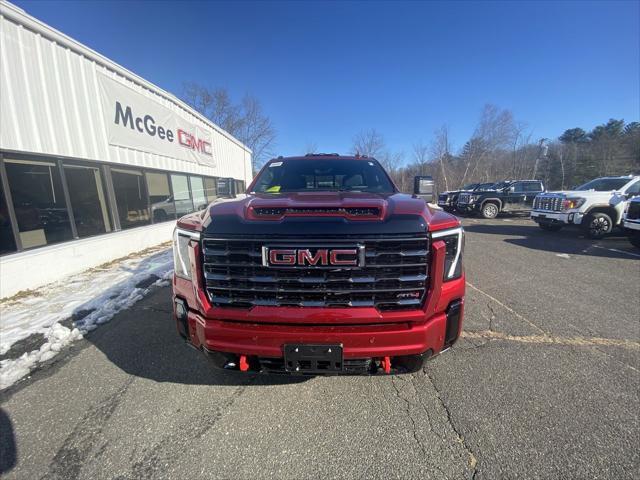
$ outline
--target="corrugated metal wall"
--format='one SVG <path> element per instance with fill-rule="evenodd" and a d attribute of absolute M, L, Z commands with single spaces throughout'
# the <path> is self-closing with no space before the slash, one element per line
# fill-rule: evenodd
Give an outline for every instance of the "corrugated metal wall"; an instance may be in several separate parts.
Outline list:
<path fill-rule="evenodd" d="M 211 124 L 167 93 L 29 16 L 12 5 L 2 1 L 0 5 L 0 149 L 118 163 L 129 165 L 221 177 L 233 177 L 249 183 L 252 177 L 250 151 L 235 139 Z M 174 158 L 109 144 L 98 86 L 99 73 L 106 74 L 169 109 L 176 115 L 195 125 L 212 132 L 212 147 L 216 166 L 211 167 Z"/>

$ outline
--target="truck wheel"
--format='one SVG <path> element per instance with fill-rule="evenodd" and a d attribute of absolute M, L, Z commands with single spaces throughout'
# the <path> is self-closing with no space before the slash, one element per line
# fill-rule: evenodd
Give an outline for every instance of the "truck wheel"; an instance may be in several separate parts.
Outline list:
<path fill-rule="evenodd" d="M 154 220 L 157 222 L 162 222 L 167 220 L 168 219 L 168 215 L 167 214 L 163 209 L 159 209 L 154 212 Z"/>
<path fill-rule="evenodd" d="M 584 225 L 586 237 L 593 239 L 599 239 L 610 233 L 613 228 L 613 223 L 610 216 L 605 213 L 597 212 L 590 215 Z"/>
<path fill-rule="evenodd" d="M 491 202 L 487 202 L 482 206 L 481 213 L 482 217 L 486 219 L 492 219 L 498 216 L 499 210 L 498 205 L 495 205 L 497 204 Z"/>
<path fill-rule="evenodd" d="M 542 222 L 538 224 L 540 228 L 546 231 L 553 232 L 555 232 L 561 230 L 563 226 L 559 224 L 547 223 Z"/>

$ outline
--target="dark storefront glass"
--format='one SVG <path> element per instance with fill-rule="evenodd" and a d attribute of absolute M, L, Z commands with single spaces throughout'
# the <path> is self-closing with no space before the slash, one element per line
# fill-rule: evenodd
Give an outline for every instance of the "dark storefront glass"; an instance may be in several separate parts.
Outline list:
<path fill-rule="evenodd" d="M 150 223 L 150 219 L 146 185 L 142 172 L 130 170 L 111 169 L 113 183 L 120 222 L 122 229 L 126 229 L 146 225 Z"/>
<path fill-rule="evenodd" d="M 195 210 L 201 210 L 205 208 L 208 204 L 208 202 L 205 194 L 204 185 L 202 177 L 192 176 L 189 177 L 191 189 Z"/>
<path fill-rule="evenodd" d="M 188 178 L 186 175 L 171 174 L 171 181 L 175 203 L 176 212 L 178 217 L 185 215 L 194 211 L 193 203 L 191 197 L 189 189 Z"/>
<path fill-rule="evenodd" d="M 206 177 L 204 179 L 205 194 L 209 203 L 217 198 L 216 189 L 216 178 Z"/>
<path fill-rule="evenodd" d="M 151 205 L 152 218 L 154 223 L 162 222 L 175 218 L 175 207 L 170 189 L 168 175 L 164 173 L 146 172 L 146 177 Z"/>
<path fill-rule="evenodd" d="M 0 184 L 0 255 L 13 252 L 16 250 L 16 246 L 10 221 L 9 213 L 7 204 L 5 200 L 2 184 Z"/>
<path fill-rule="evenodd" d="M 72 233 L 58 167 L 52 162 L 39 162 L 19 160 L 4 160 L 10 189 L 18 225 L 19 234 L 23 248 L 37 247 L 72 239 Z"/>
<path fill-rule="evenodd" d="M 77 231 L 80 238 L 111 232 L 111 223 L 109 217 L 108 203 L 106 197 L 99 168 L 94 167 L 64 164 L 64 169 Z"/>

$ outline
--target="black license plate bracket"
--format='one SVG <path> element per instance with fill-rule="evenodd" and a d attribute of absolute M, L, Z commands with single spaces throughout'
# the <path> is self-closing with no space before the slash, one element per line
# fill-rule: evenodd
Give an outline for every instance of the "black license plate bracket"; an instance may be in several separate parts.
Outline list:
<path fill-rule="evenodd" d="M 286 371 L 294 373 L 312 373 L 316 374 L 342 372 L 344 363 L 343 360 L 343 347 L 339 344 L 286 344 L 284 347 L 284 361 Z"/>

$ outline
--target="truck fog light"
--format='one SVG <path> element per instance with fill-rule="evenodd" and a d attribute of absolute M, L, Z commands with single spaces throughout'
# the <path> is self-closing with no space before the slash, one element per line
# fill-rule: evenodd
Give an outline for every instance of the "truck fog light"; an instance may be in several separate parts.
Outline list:
<path fill-rule="evenodd" d="M 189 340 L 188 315 L 186 303 L 182 299 L 176 298 L 175 301 L 175 316 L 176 314 L 178 332 L 185 340 Z"/>
<path fill-rule="evenodd" d="M 187 319 L 187 311 L 183 300 L 177 299 L 175 302 L 175 310 L 177 319 L 183 321 Z"/>

